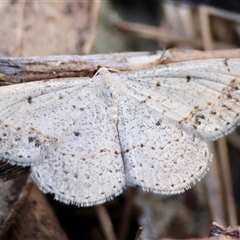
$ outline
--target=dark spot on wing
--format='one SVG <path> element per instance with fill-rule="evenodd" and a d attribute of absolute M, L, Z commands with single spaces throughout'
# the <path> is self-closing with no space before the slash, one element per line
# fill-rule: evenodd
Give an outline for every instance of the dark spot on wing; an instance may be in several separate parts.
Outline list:
<path fill-rule="evenodd" d="M 212 115 L 216 115 L 216 111 L 213 110 L 209 113 Z"/>
<path fill-rule="evenodd" d="M 228 109 L 226 110 L 232 111 L 232 109 L 228 106 L 226 104 L 222 104 L 222 107 Z"/>
<path fill-rule="evenodd" d="M 77 137 L 81 134 L 79 132 L 75 131 L 73 132 L 76 137 Z"/>
<path fill-rule="evenodd" d="M 77 179 L 78 178 L 78 174 L 76 173 L 74 173 L 74 177 Z"/>
<path fill-rule="evenodd" d="M 230 59 L 226 59 L 224 60 L 224 64 L 227 68 L 227 71 L 230 72 L 228 61 Z"/>
<path fill-rule="evenodd" d="M 224 59 L 224 65 L 227 66 L 228 66 L 228 59 Z"/>
<path fill-rule="evenodd" d="M 195 115 L 194 123 L 197 125 L 201 125 L 201 119 L 203 119 L 204 121 L 205 117 L 205 116 L 201 114 L 196 114 L 198 115 Z"/>
<path fill-rule="evenodd" d="M 201 110 L 199 106 L 194 106 L 194 111 L 200 111 Z"/>
<path fill-rule="evenodd" d="M 162 120 L 158 120 L 156 123 L 156 126 L 161 126 L 162 122 Z"/>
<path fill-rule="evenodd" d="M 201 114 L 197 114 L 196 116 L 195 114 L 195 118 L 194 123 L 198 125 L 201 125 L 201 123 L 200 119 L 205 119 L 205 116 Z"/>
<path fill-rule="evenodd" d="M 30 136 L 29 138 L 28 136 L 28 142 L 30 143 L 35 142 L 35 147 L 39 147 L 41 144 L 40 140 L 36 137 L 34 137 Z"/>
<path fill-rule="evenodd" d="M 191 77 L 189 75 L 186 77 L 188 83 L 189 81 L 190 83 Z"/>
<path fill-rule="evenodd" d="M 27 99 L 28 103 L 31 104 L 32 102 L 32 97 L 30 95 Z"/>
<path fill-rule="evenodd" d="M 157 82 L 156 85 L 156 87 L 160 87 L 161 86 L 160 82 Z"/>
<path fill-rule="evenodd" d="M 33 137 L 28 137 L 28 141 L 29 143 L 33 142 L 35 138 Z"/>
<path fill-rule="evenodd" d="M 15 140 L 17 142 L 21 140 L 21 138 L 20 137 L 16 137 Z"/>
<path fill-rule="evenodd" d="M 39 140 L 37 138 L 35 142 L 35 147 L 39 147 L 41 144 Z"/>
<path fill-rule="evenodd" d="M 141 103 L 146 103 L 147 101 L 147 100 L 151 99 L 151 96 L 148 96 L 147 99 L 141 101 Z"/>

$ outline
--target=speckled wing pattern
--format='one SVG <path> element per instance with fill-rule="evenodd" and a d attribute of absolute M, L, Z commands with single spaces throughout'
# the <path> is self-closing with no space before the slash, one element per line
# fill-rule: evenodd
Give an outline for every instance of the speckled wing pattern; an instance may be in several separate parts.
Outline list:
<path fill-rule="evenodd" d="M 7 161 L 15 165 L 15 163 L 28 166 L 40 161 L 47 155 L 51 148 L 57 147 L 59 138 L 74 122 L 80 113 L 74 106 L 78 101 L 77 97 L 73 94 L 79 86 L 79 81 L 72 81 L 70 82 L 66 80 L 61 82 L 55 81 L 39 82 L 35 82 L 24 84 L 19 84 L 0 88 L 0 115 L 1 133 L 0 142 L 1 146 L 0 159 Z M 87 85 L 83 85 L 83 96 L 84 94 L 84 90 Z M 68 121 L 64 121 L 66 116 L 68 116 Z M 58 114 L 65 112 L 65 115 Z M 64 100 L 65 104 L 60 103 Z M 86 103 L 88 100 L 86 97 Z"/>
<path fill-rule="evenodd" d="M 240 60 L 216 60 L 186 62 L 177 64 L 164 65 L 150 70 L 127 74 L 125 94 L 120 103 L 119 126 L 119 133 L 125 166 L 126 181 L 128 185 L 140 185 L 144 190 L 153 192 L 170 194 L 182 192 L 204 176 L 212 156 L 205 140 L 215 140 L 230 132 L 239 124 L 240 118 L 240 82 L 239 73 Z"/>
<path fill-rule="evenodd" d="M 41 189 L 45 192 L 55 193 L 55 198 L 67 203 L 76 203 L 83 206 L 89 206 L 101 203 L 112 198 L 112 196 L 120 194 L 125 185 L 124 169 L 116 126 L 108 114 L 102 101 L 93 101 L 93 102 L 83 110 L 84 112 L 77 120 L 75 124 L 64 134 L 62 141 L 57 149 L 50 155 L 43 159 L 40 165 L 32 165 L 32 176 L 35 182 L 39 183 Z M 49 181 L 49 173 L 51 173 L 52 180 Z"/>
<path fill-rule="evenodd" d="M 155 68 L 127 73 L 111 73 L 104 69 L 96 76 L 92 78 L 81 79 L 75 78 L 27 83 L 3 87 L 0 88 L 0 160 L 19 165 L 31 166 L 32 171 L 31 176 L 43 192 L 52 192 L 57 200 L 83 206 L 89 206 L 102 203 L 121 193 L 126 185 L 140 185 L 144 190 L 159 193 L 171 194 L 183 192 L 204 176 L 212 156 L 205 141 L 217 139 L 229 133 L 239 124 L 240 118 L 240 89 L 240 59 L 215 59 L 210 60 L 193 61 L 159 66 Z"/>
<path fill-rule="evenodd" d="M 196 181 L 201 179 L 206 172 L 211 156 L 206 142 L 192 134 L 189 134 L 171 121 L 152 109 L 143 104 L 141 104 L 135 99 L 127 98 L 122 106 L 119 125 L 119 133 L 125 166 L 126 181 L 128 185 L 140 185 L 144 190 L 157 193 L 170 194 L 179 193 L 192 186 Z"/>
<path fill-rule="evenodd" d="M 101 87 L 104 88 L 101 79 L 95 82 L 89 79 L 82 82 L 77 79 L 75 80 L 65 80 L 57 81 L 35 82 L 0 88 L 1 118 L 0 142 L 1 146 L 0 159 L 8 162 L 12 164 L 27 165 L 32 166 L 32 177 L 41 189 L 45 192 L 54 193 L 56 198 L 66 203 L 73 203 L 86 206 L 92 205 L 103 202 L 115 195 L 120 194 L 125 184 L 124 169 L 116 125 L 110 116 Z"/>

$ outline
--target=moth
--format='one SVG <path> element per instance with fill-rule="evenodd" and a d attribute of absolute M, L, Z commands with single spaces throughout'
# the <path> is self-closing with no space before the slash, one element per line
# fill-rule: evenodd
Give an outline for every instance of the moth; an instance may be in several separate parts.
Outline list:
<path fill-rule="evenodd" d="M 15 165 L 31 167 L 31 177 L 43 192 L 54 194 L 56 200 L 81 206 L 90 206 L 103 203 L 122 193 L 126 186 L 141 186 L 143 190 L 161 194 L 173 194 L 180 193 L 191 187 L 205 175 L 212 157 L 207 142 L 216 140 L 233 131 L 240 122 L 240 59 L 207 59 L 160 65 L 156 67 L 129 72 L 114 72 L 102 67 L 93 78 L 69 78 L 40 81 L 0 87 L 0 160 Z"/>

